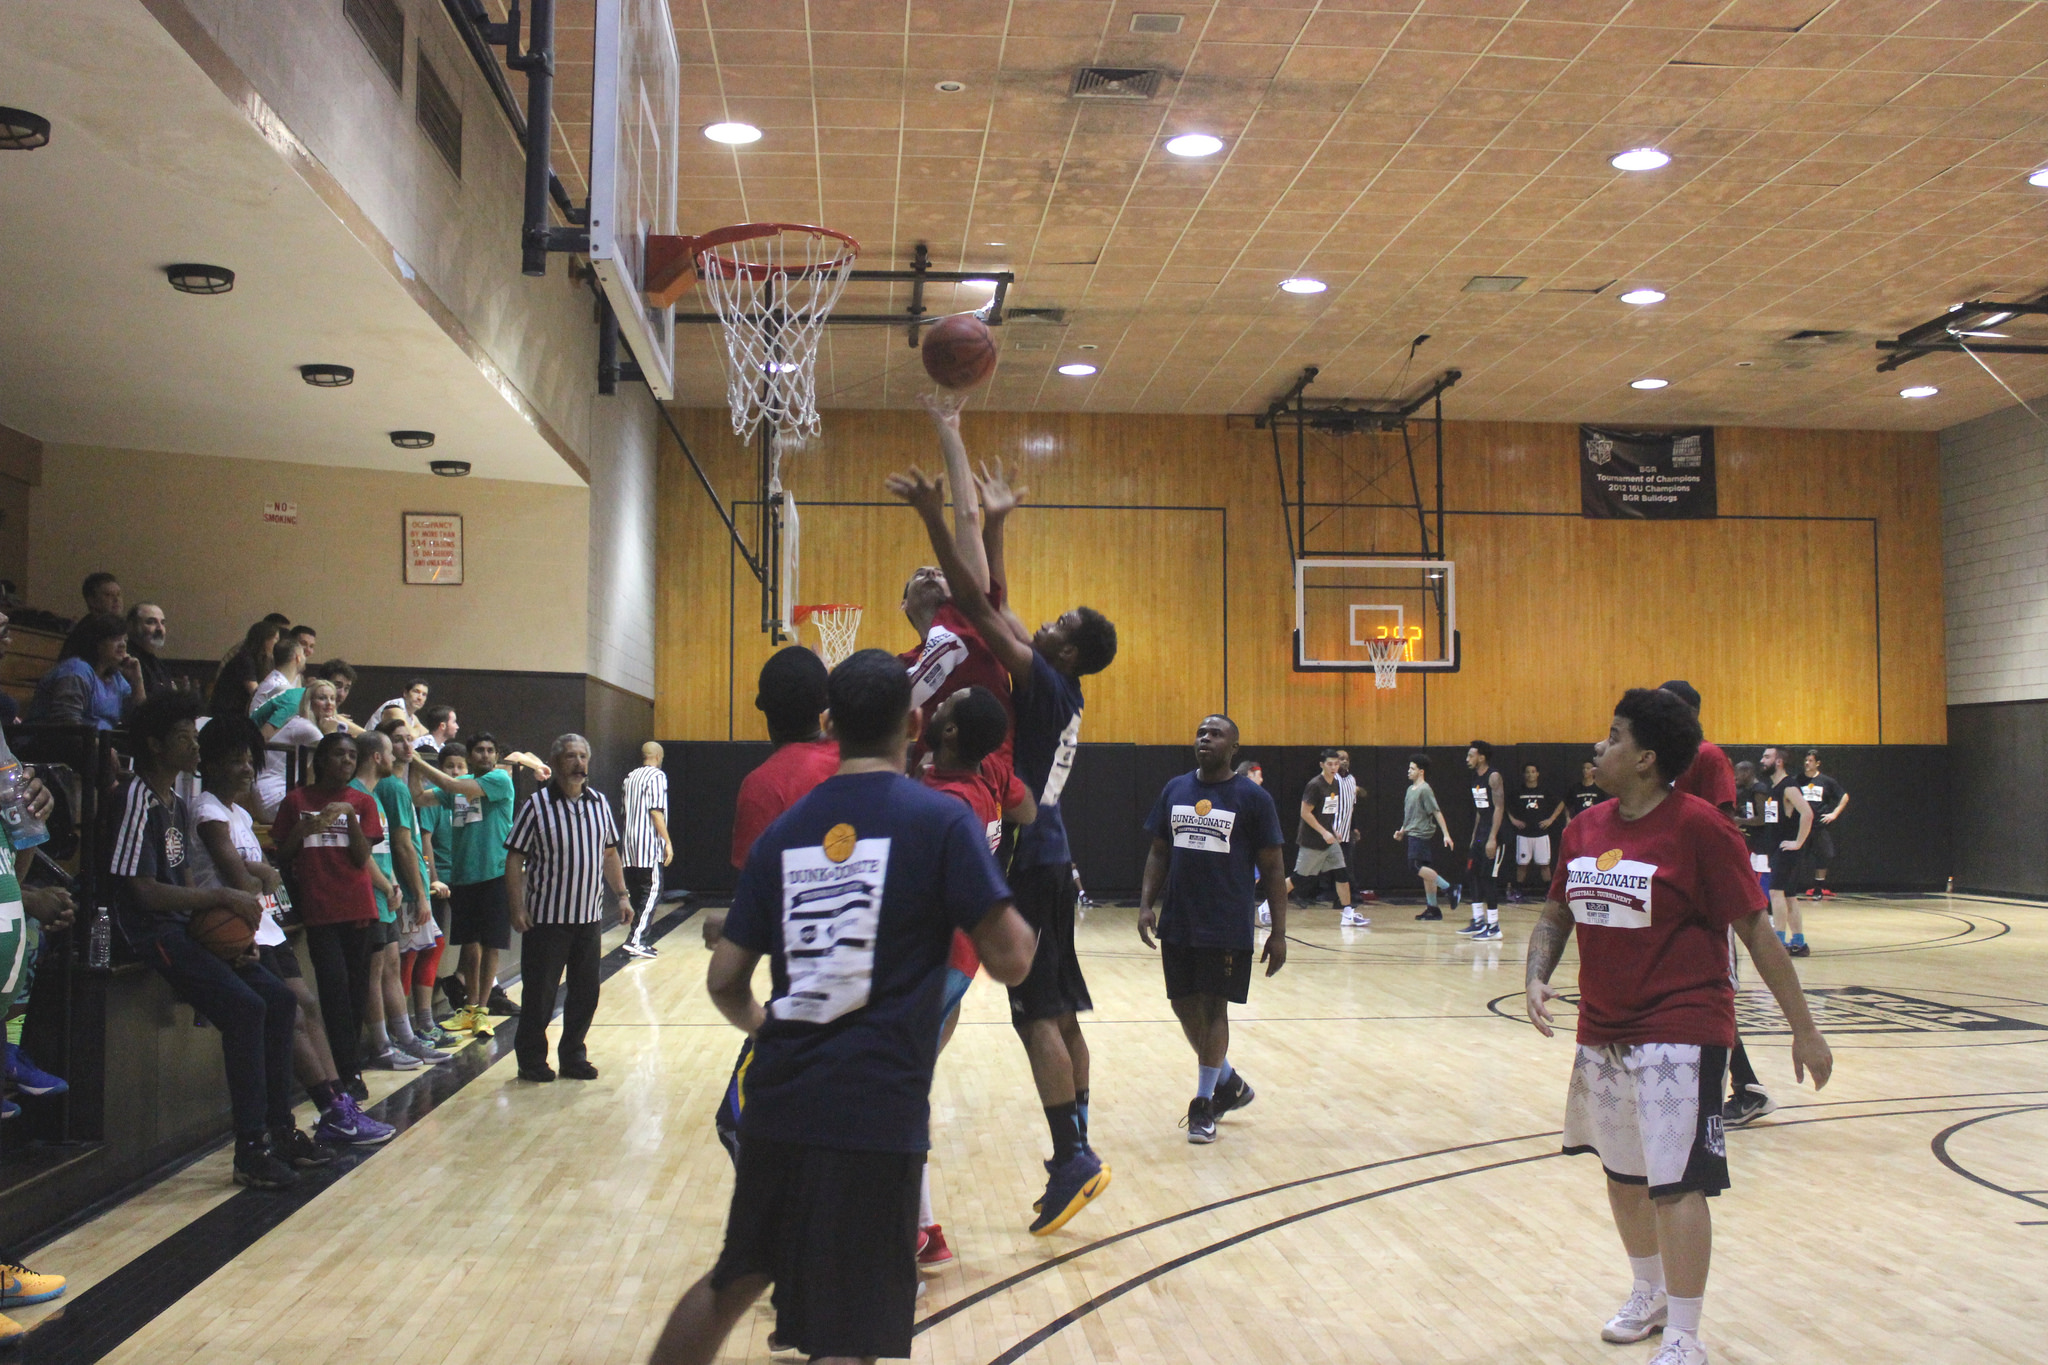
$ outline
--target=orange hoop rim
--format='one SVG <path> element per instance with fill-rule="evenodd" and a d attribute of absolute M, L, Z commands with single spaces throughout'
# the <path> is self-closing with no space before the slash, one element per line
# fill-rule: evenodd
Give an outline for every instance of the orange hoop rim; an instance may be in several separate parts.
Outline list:
<path fill-rule="evenodd" d="M 797 605 L 794 609 L 791 618 L 793 624 L 799 624 L 815 613 L 831 611 L 864 611 L 862 604 L 838 603 Z"/>
<path fill-rule="evenodd" d="M 861 244 L 848 233 L 816 225 L 781 222 L 762 222 L 731 225 L 691 238 L 691 257 L 697 261 L 700 274 L 706 273 L 705 260 L 707 255 L 717 273 L 763 280 L 775 277 L 804 277 L 829 274 L 850 266 L 860 255 Z M 795 267 L 720 257 L 714 254 L 717 248 L 770 238 L 784 233 L 800 233 L 837 240 L 845 249 L 829 261 Z"/>

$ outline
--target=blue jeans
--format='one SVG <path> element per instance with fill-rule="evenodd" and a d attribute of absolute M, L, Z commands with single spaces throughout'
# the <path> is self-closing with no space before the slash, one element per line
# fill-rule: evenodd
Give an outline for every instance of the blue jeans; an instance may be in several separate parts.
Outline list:
<path fill-rule="evenodd" d="M 292 1123 L 292 1049 L 297 1002 L 288 986 L 256 962 L 234 968 L 192 940 L 182 925 L 174 924 L 153 938 L 135 945 L 141 958 L 168 982 L 175 996 L 207 1019 L 219 1031 L 236 1132 L 243 1138 Z"/>

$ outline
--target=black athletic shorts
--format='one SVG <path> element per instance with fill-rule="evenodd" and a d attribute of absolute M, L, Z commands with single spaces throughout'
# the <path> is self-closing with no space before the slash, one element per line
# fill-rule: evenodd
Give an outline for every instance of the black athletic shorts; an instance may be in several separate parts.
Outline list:
<path fill-rule="evenodd" d="M 1040 936 L 1029 976 L 1021 984 L 1008 988 L 1013 1023 L 1056 1018 L 1093 1009 L 1092 1001 L 1078 961 L 1075 945 L 1075 920 L 1077 895 L 1070 862 L 1012 869 L 1009 879 L 1018 911 Z"/>
<path fill-rule="evenodd" d="M 745 1276 L 761 1275 L 773 1280 L 777 1338 L 808 1356 L 910 1357 L 918 1275 L 915 1257 L 923 1153 L 845 1151 L 787 1143 L 747 1134 L 741 1142 L 723 1251 L 711 1273 L 712 1288 L 721 1291 Z"/>
<path fill-rule="evenodd" d="M 1810 834 L 1805 851 L 1808 859 L 1809 866 L 1820 869 L 1825 869 L 1829 867 L 1835 855 L 1835 847 L 1828 827 L 1816 824 Z"/>
<path fill-rule="evenodd" d="M 1788 895 L 1796 894 L 1801 872 L 1808 854 L 1807 848 L 1795 849 L 1775 848 L 1770 851 L 1771 890 L 1775 892 L 1781 891 Z"/>
<path fill-rule="evenodd" d="M 504 877 L 500 876 L 486 881 L 452 887 L 452 907 L 449 943 L 459 945 L 475 942 L 484 947 L 502 950 L 510 947 L 510 927 L 509 904 Z"/>
<path fill-rule="evenodd" d="M 1178 1000 L 1196 995 L 1216 996 L 1241 1005 L 1247 1003 L 1256 948 L 1232 949 L 1186 946 L 1162 942 L 1160 948 L 1168 1000 Z"/>
<path fill-rule="evenodd" d="M 1502 886 L 1501 871 L 1502 864 L 1511 854 L 1511 845 L 1506 839 L 1496 840 L 1496 854 L 1490 858 L 1485 854 L 1485 841 L 1481 839 L 1473 844 L 1469 851 L 1469 866 L 1473 881 L 1466 894 L 1466 900 L 1490 906 L 1499 900 Z"/>
<path fill-rule="evenodd" d="M 303 975 L 302 968 L 294 951 L 288 943 L 257 947 L 259 962 L 275 976 L 283 980 L 300 979 Z"/>
<path fill-rule="evenodd" d="M 1437 841 L 1434 837 L 1407 835 L 1406 840 L 1407 866 L 1410 872 L 1418 874 L 1425 868 L 1433 868 L 1434 853 Z"/>
<path fill-rule="evenodd" d="M 373 952 L 399 942 L 402 935 L 397 919 L 386 921 L 381 919 L 368 923 L 370 945 Z"/>

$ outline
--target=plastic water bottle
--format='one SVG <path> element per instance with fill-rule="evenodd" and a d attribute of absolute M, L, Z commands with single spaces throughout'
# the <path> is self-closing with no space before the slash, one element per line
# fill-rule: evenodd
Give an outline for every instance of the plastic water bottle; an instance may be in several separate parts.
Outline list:
<path fill-rule="evenodd" d="M 16 850 L 26 850 L 47 842 L 49 835 L 45 822 L 34 814 L 29 804 L 27 791 L 28 773 L 7 747 L 4 736 L 0 736 L 0 820 Z"/>
<path fill-rule="evenodd" d="M 87 962 L 89 970 L 104 971 L 111 967 L 111 916 L 107 906 L 101 905 L 96 908 L 90 929 Z"/>

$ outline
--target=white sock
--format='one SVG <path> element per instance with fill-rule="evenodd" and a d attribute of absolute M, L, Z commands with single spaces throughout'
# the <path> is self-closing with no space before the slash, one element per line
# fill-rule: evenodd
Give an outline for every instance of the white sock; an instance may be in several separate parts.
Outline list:
<path fill-rule="evenodd" d="M 1212 1098 L 1221 1075 L 1221 1068 L 1201 1066 L 1198 1063 L 1198 1095 L 1203 1098 Z"/>
<path fill-rule="evenodd" d="M 920 1202 L 918 1220 L 919 1228 L 930 1228 L 935 1222 L 931 1198 L 930 1168 L 927 1162 L 921 1173 L 920 1190 Z"/>
<path fill-rule="evenodd" d="M 1659 1291 L 1664 1289 L 1665 1284 L 1660 1252 L 1645 1258 L 1629 1257 L 1635 1288 L 1639 1290 Z"/>
<path fill-rule="evenodd" d="M 1683 1333 L 1697 1340 L 1704 1299 L 1703 1295 L 1698 1297 L 1686 1298 L 1668 1296 L 1669 1312 L 1666 1333 Z"/>
<path fill-rule="evenodd" d="M 1499 911 L 1497 906 L 1489 905 L 1486 909 L 1486 918 L 1489 925 L 1494 925 L 1499 923 Z"/>

